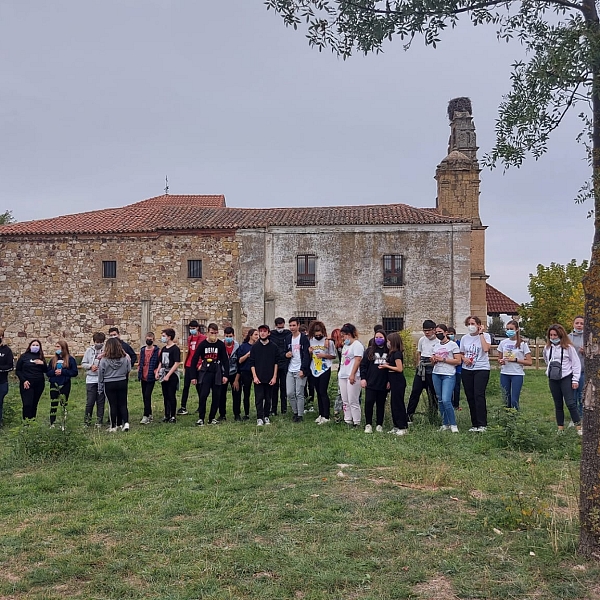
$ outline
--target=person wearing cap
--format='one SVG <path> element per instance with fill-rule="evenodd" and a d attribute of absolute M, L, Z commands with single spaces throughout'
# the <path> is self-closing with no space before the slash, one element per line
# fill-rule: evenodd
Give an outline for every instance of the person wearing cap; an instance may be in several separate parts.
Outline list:
<path fill-rule="evenodd" d="M 270 329 L 268 325 L 264 324 L 258 327 L 259 339 L 252 347 L 249 359 L 250 369 L 253 377 L 254 387 L 255 403 L 257 414 L 257 426 L 270 425 L 269 418 L 273 388 L 277 379 L 277 375 L 280 352 L 276 345 L 269 340 Z"/>
<path fill-rule="evenodd" d="M 189 332 L 188 339 L 188 349 L 186 359 L 184 365 L 184 384 L 181 397 L 181 406 L 177 411 L 177 415 L 185 415 L 189 414 L 187 410 L 187 404 L 192 376 L 191 377 L 192 369 L 192 361 L 197 345 L 207 338 L 198 330 L 200 326 L 198 321 L 194 319 L 189 322 L 188 327 Z M 199 388 L 196 388 L 198 396 L 200 392 Z"/>
<path fill-rule="evenodd" d="M 434 347 L 438 341 L 435 333 L 436 323 L 430 319 L 426 319 L 423 323 L 423 335 L 418 342 L 417 367 L 413 381 L 412 388 L 407 407 L 407 414 L 409 423 L 411 422 L 418 405 L 423 389 L 427 392 L 429 402 L 429 406 L 434 406 L 437 413 L 437 398 L 434 387 L 432 375 L 434 366 L 431 361 L 431 357 L 434 353 Z"/>
<path fill-rule="evenodd" d="M 277 415 L 278 401 L 281 400 L 281 414 L 287 414 L 287 378 L 288 368 L 290 360 L 286 356 L 286 352 L 290 345 L 292 334 L 290 330 L 285 327 L 285 318 L 279 317 L 274 320 L 275 325 L 275 329 L 270 331 L 270 341 L 278 348 L 280 355 L 278 366 L 277 379 L 272 391 L 271 414 Z"/>

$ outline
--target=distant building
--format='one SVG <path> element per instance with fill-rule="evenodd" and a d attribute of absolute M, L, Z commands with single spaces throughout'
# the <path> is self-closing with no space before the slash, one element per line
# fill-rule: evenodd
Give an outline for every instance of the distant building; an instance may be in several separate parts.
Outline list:
<path fill-rule="evenodd" d="M 435 170 L 438 190 L 436 208 L 415 208 L 401 203 L 335 207 L 227 208 L 224 196 L 163 195 L 122 207 L 9 225 L 0 228 L 0 290 L 1 324 L 18 351 L 35 335 L 51 341 L 65 336 L 79 352 L 89 343 L 92 332 L 117 324 L 132 343 L 139 344 L 145 332 L 173 326 L 180 335 L 191 318 L 233 325 L 240 337 L 244 328 L 272 322 L 276 316 L 299 316 L 305 323 L 318 317 L 331 329 L 351 320 L 368 337 L 375 323 L 382 322 L 389 331 L 405 328 L 418 332 L 424 317 L 461 326 L 467 314 L 486 315 L 485 230 L 479 216 L 479 172 L 475 131 L 469 99 L 461 98 L 449 102 L 451 130 L 448 154 Z"/>

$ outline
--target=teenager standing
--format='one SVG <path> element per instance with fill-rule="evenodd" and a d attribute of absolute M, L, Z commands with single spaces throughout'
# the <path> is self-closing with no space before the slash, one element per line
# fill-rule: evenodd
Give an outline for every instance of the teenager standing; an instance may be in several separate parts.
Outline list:
<path fill-rule="evenodd" d="M 245 337 L 243 342 L 238 350 L 238 360 L 239 366 L 238 373 L 238 377 L 243 395 L 244 416 L 243 420 L 248 420 L 249 416 L 250 396 L 253 379 L 249 360 L 252 347 L 259 339 L 259 334 L 257 329 L 250 329 Z M 241 408 L 236 414 L 236 407 L 234 403 L 234 412 L 235 420 L 242 420 L 241 414 Z"/>
<path fill-rule="evenodd" d="M 585 363 L 584 359 L 585 355 L 584 332 L 584 316 L 577 316 L 574 320 L 572 332 L 568 336 L 571 342 L 577 351 L 580 361 L 581 369 L 579 383 L 578 387 L 572 391 L 579 412 L 580 420 L 583 416 L 583 403 L 582 403 L 585 380 L 585 376 L 584 369 Z"/>
<path fill-rule="evenodd" d="M 389 351 L 387 363 L 378 368 L 387 368 L 390 387 L 390 396 L 391 414 L 393 423 L 393 427 L 388 433 L 396 434 L 400 436 L 405 435 L 408 431 L 408 425 L 406 407 L 404 402 L 406 387 L 406 381 L 403 370 L 404 370 L 403 363 L 404 359 L 403 354 L 403 344 L 402 339 L 398 333 L 391 333 L 388 337 Z"/>
<path fill-rule="evenodd" d="M 45 387 L 45 376 L 47 372 L 47 366 L 40 340 L 34 338 L 29 344 L 25 352 L 21 354 L 17 362 L 15 370 L 17 376 L 20 382 L 20 391 L 23 407 L 23 419 L 35 419 L 36 417 L 38 404 Z"/>
<path fill-rule="evenodd" d="M 277 379 L 278 365 L 280 357 L 279 349 L 269 340 L 270 328 L 265 324 L 258 327 L 259 339 L 252 347 L 249 359 L 254 385 L 255 404 L 257 415 L 257 426 L 270 425 L 269 418 L 272 394 L 275 383 Z"/>
<path fill-rule="evenodd" d="M 155 343 L 155 337 L 153 332 L 147 332 L 145 338 L 145 345 L 140 350 L 140 357 L 138 371 L 138 379 L 141 384 L 142 397 L 144 409 L 143 416 L 139 424 L 148 424 L 153 420 L 152 407 L 152 395 L 156 380 L 155 372 L 159 365 L 159 348 Z"/>
<path fill-rule="evenodd" d="M 84 421 L 87 426 L 90 425 L 93 417 L 94 407 L 96 407 L 96 425 L 100 427 L 103 423 L 105 407 L 105 394 L 98 393 L 98 370 L 100 361 L 102 357 L 106 335 L 102 332 L 95 332 L 92 337 L 92 345 L 85 352 L 81 364 L 86 374 L 86 404 L 84 417 Z"/>
<path fill-rule="evenodd" d="M 71 389 L 71 379 L 78 376 L 78 370 L 76 360 L 70 355 L 67 340 L 59 340 L 55 345 L 55 350 L 54 355 L 48 365 L 47 375 L 50 383 L 50 425 L 53 426 L 56 420 L 57 411 L 59 403 L 60 395 L 64 397 L 65 406 L 68 402 Z"/>
<path fill-rule="evenodd" d="M 491 347 L 491 338 L 484 330 L 482 323 L 478 316 L 468 316 L 465 323 L 469 332 L 460 339 L 460 350 L 462 357 L 462 371 L 461 376 L 470 412 L 472 427 L 468 430 L 472 432 L 484 432 L 487 428 L 487 415 L 486 392 L 490 371 L 489 351 Z"/>
<path fill-rule="evenodd" d="M 207 337 L 200 332 L 200 326 L 198 321 L 194 319 L 189 322 L 188 327 L 188 345 L 186 358 L 184 366 L 184 384 L 181 396 L 181 406 L 177 412 L 177 415 L 188 415 L 187 405 L 192 377 L 192 362 L 194 354 L 198 344 L 205 340 Z M 199 396 L 199 388 L 196 387 L 196 391 Z"/>
<path fill-rule="evenodd" d="M 159 364 L 155 372 L 155 376 L 161 383 L 164 403 L 165 415 L 162 422 L 176 423 L 176 413 L 177 403 L 176 394 L 179 384 L 179 377 L 177 370 L 181 362 L 181 351 L 174 341 L 176 334 L 172 328 L 167 328 L 161 331 L 161 342 L 165 345 L 160 349 L 158 360 Z"/>
<path fill-rule="evenodd" d="M 416 411 L 423 390 L 426 391 L 430 405 L 436 400 L 436 396 L 432 378 L 433 368 L 431 361 L 431 357 L 433 353 L 433 347 L 437 340 L 435 333 L 435 329 L 436 323 L 430 319 L 426 319 L 423 323 L 423 336 L 420 337 L 417 347 L 417 366 L 408 403 L 407 412 L 409 422 L 411 422 Z"/>
<path fill-rule="evenodd" d="M 373 433 L 372 422 L 374 405 L 376 407 L 376 432 L 383 432 L 383 424 L 385 412 L 385 406 L 388 390 L 388 371 L 385 367 L 388 357 L 387 336 L 383 330 L 378 328 L 371 343 L 364 354 L 360 363 L 360 385 L 365 391 L 365 433 Z"/>
<path fill-rule="evenodd" d="M 499 364 L 501 365 L 500 378 L 500 382 L 504 397 L 506 407 L 509 408 L 519 409 L 519 405 L 520 395 L 524 379 L 524 366 L 532 366 L 532 361 L 531 352 L 526 342 L 521 339 L 519 326 L 517 320 L 510 320 L 506 325 L 505 331 L 507 338 L 502 340 L 498 347 Z"/>
<path fill-rule="evenodd" d="M 332 362 L 337 356 L 334 341 L 327 338 L 327 332 L 323 322 L 315 320 L 311 322 L 308 332 L 309 344 L 308 350 L 311 357 L 310 368 L 310 373 L 314 379 L 319 411 L 319 415 L 315 421 L 318 424 L 324 424 L 329 422 L 330 418 L 330 400 L 328 392 L 328 388 L 331 376 L 331 370 Z"/>
<path fill-rule="evenodd" d="M 291 331 L 290 344 L 286 351 L 286 357 L 289 361 L 287 369 L 286 387 L 289 401 L 293 412 L 293 422 L 298 422 L 303 420 L 305 404 L 305 396 L 306 378 L 309 372 L 311 357 L 309 353 L 309 341 L 307 336 L 300 332 L 299 328 L 300 324 L 297 318 L 294 317 L 289 319 L 288 323 Z"/>
<path fill-rule="evenodd" d="M 5 343 L 4 334 L 4 330 L 0 328 L 0 428 L 3 424 L 3 411 L 4 399 L 8 392 L 8 373 L 14 369 L 14 356 L 9 346 Z"/>
<path fill-rule="evenodd" d="M 226 421 L 226 408 L 227 392 L 230 385 L 232 393 L 232 406 L 234 414 L 239 417 L 241 400 L 241 389 L 238 374 L 238 354 L 239 344 L 235 338 L 235 332 L 233 327 L 229 326 L 224 328 L 224 337 L 223 341 L 228 356 L 229 368 L 227 375 L 227 381 L 222 386 L 219 407 L 219 421 Z"/>
<path fill-rule="evenodd" d="M 125 353 L 129 356 L 132 368 L 137 361 L 137 356 L 135 352 L 131 346 L 126 342 L 120 338 L 120 333 L 118 327 L 109 327 L 108 334 L 109 337 L 118 339 L 122 346 Z"/>
<path fill-rule="evenodd" d="M 341 331 L 344 341 L 338 374 L 338 380 L 340 392 L 342 397 L 344 417 L 345 423 L 350 426 L 359 427 L 361 423 L 361 409 L 359 399 L 360 398 L 361 386 L 359 369 L 362 358 L 364 354 L 364 347 L 358 339 L 358 333 L 356 328 L 353 324 L 347 323 L 342 326 Z"/>
<path fill-rule="evenodd" d="M 98 393 L 105 393 L 109 404 L 109 432 L 116 432 L 118 423 L 122 423 L 122 431 L 129 431 L 128 394 L 128 377 L 131 370 L 131 361 L 120 342 L 117 338 L 113 337 L 106 340 L 103 356 L 100 362 L 98 372 Z"/>

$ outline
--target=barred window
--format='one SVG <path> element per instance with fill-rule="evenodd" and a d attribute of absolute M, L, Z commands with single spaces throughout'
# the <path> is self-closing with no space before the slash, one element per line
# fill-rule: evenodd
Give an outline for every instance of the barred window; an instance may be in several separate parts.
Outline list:
<path fill-rule="evenodd" d="M 102 268 L 103 278 L 117 278 L 117 261 L 102 261 Z"/>
<path fill-rule="evenodd" d="M 383 255 L 383 286 L 403 286 L 403 255 Z"/>
<path fill-rule="evenodd" d="M 299 325 L 303 325 L 308 327 L 312 321 L 317 320 L 318 316 L 317 312 L 300 311 L 293 315 L 291 315 L 298 319 Z"/>
<path fill-rule="evenodd" d="M 188 260 L 188 278 L 198 279 L 202 279 L 202 260 Z"/>
<path fill-rule="evenodd" d="M 386 333 L 398 332 L 404 329 L 404 317 L 395 315 L 391 315 L 389 316 L 382 316 L 382 322 L 383 328 Z"/>
<path fill-rule="evenodd" d="M 297 287 L 314 287 L 316 283 L 315 274 L 315 255 L 304 254 L 306 255 L 297 255 Z"/>

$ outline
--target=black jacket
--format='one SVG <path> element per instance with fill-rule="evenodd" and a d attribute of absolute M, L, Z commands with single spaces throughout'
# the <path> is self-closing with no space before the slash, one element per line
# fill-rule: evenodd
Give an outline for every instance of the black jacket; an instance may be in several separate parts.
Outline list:
<path fill-rule="evenodd" d="M 133 367 L 135 364 L 137 360 L 137 355 L 131 346 L 127 343 L 122 340 L 118 339 L 121 343 L 123 349 L 130 358 L 131 360 L 131 366 Z"/>
<path fill-rule="evenodd" d="M 218 385 L 222 384 L 222 377 L 229 377 L 229 358 L 223 341 L 217 339 L 214 343 L 205 339 L 197 345 L 192 360 L 190 368 L 190 373 L 191 379 L 199 380 L 203 378 L 203 373 L 213 373 L 215 377 L 214 383 Z"/>
<path fill-rule="evenodd" d="M 270 331 L 269 339 L 278 348 L 280 355 L 278 362 L 279 368 L 285 367 L 289 364 L 289 360 L 285 355 L 288 350 L 291 340 L 292 335 L 291 330 L 285 329 L 280 333 L 275 329 Z"/>
<path fill-rule="evenodd" d="M 40 358 L 40 353 L 25 352 L 18 359 L 15 371 L 21 383 L 26 381 L 39 380 L 45 381 L 45 377 L 47 370 L 47 365 L 44 360 L 42 365 L 36 364 L 33 361 Z"/>
<path fill-rule="evenodd" d="M 273 376 L 275 365 L 279 363 L 280 354 L 279 350 L 275 344 L 271 341 L 265 345 L 259 340 L 253 344 L 247 361 L 250 368 L 254 367 L 256 375 L 261 383 L 269 383 Z"/>
<path fill-rule="evenodd" d="M 6 383 L 8 379 L 8 372 L 14 369 L 14 357 L 12 352 L 9 346 L 1 343 L 0 348 L 0 383 Z"/>
<path fill-rule="evenodd" d="M 383 391 L 387 389 L 388 380 L 388 369 L 379 369 L 379 365 L 388 362 L 386 361 L 388 350 L 385 348 L 375 350 L 374 360 L 369 360 L 370 347 L 366 350 L 360 364 L 360 376 L 362 380 L 366 380 L 366 388 L 378 391 Z"/>
<path fill-rule="evenodd" d="M 300 369 L 306 377 L 309 373 L 311 360 L 311 356 L 309 352 L 310 343 L 308 338 L 306 334 L 300 333 L 300 340 L 301 364 Z M 292 338 L 291 334 L 290 334 L 288 347 L 287 345 L 285 352 L 291 352 L 292 348 Z M 289 364 L 292 359 L 287 359 L 288 363 L 287 365 L 289 369 Z"/>

